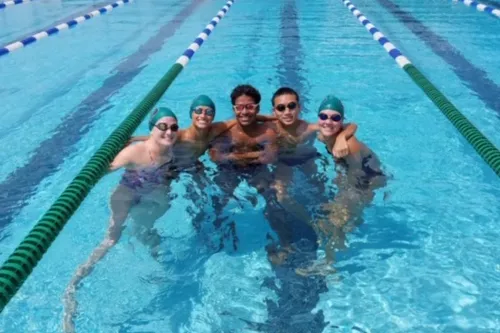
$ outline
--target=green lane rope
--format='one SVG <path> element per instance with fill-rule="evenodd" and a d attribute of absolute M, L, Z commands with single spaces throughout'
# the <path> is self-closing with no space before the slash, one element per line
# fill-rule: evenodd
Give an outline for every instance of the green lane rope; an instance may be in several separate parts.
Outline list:
<path fill-rule="evenodd" d="M 176 62 L 139 104 L 111 134 L 64 191 L 9 257 L 0 269 L 0 313 L 23 284 L 71 217 L 83 201 L 93 187 L 108 170 L 109 165 L 150 111 L 160 99 L 210 34 L 232 5 L 235 0 L 230 0 L 223 7 Z"/>
<path fill-rule="evenodd" d="M 341 0 L 343 3 L 373 37 L 378 42 L 394 60 L 412 79 L 424 92 L 430 99 L 472 146 L 476 151 L 500 178 L 500 151 L 441 93 L 394 45 L 390 42 L 388 38 L 371 23 L 356 6 L 348 0 Z"/>
<path fill-rule="evenodd" d="M 461 113 L 435 86 L 412 64 L 406 64 L 403 69 L 431 100 L 473 147 L 483 159 L 493 170 L 500 178 L 500 151 L 494 146 L 492 142 L 488 139 Z"/>

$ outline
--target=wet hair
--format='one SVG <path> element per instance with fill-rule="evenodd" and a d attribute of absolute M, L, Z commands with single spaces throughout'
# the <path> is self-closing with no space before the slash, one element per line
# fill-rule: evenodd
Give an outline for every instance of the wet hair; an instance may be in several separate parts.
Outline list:
<path fill-rule="evenodd" d="M 281 87 L 273 94 L 272 99 L 271 101 L 273 106 L 275 106 L 275 104 L 274 102 L 277 97 L 288 94 L 293 95 L 296 97 L 297 103 L 299 103 L 300 102 L 299 97 L 296 91 L 291 88 L 287 87 Z"/>
<path fill-rule="evenodd" d="M 259 91 L 255 88 L 253 86 L 246 84 L 242 84 L 244 85 L 239 85 L 232 90 L 231 95 L 230 94 L 232 104 L 234 105 L 237 98 L 244 95 L 248 96 L 252 98 L 256 104 L 259 104 L 261 100 L 261 95 Z"/>

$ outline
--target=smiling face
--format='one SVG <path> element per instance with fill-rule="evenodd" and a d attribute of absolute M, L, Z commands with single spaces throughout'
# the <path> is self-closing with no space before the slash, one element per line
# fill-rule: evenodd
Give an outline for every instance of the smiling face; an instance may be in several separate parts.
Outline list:
<path fill-rule="evenodd" d="M 334 110 L 322 110 L 318 115 L 318 124 L 321 134 L 325 137 L 330 137 L 337 134 L 342 129 L 343 121 L 342 117 L 340 113 Z"/>
<path fill-rule="evenodd" d="M 236 118 L 238 122 L 241 126 L 248 126 L 254 124 L 256 121 L 256 116 L 259 111 L 259 106 L 251 96 L 245 95 L 240 95 L 235 101 L 233 108 Z"/>
<path fill-rule="evenodd" d="M 205 129 L 209 128 L 212 124 L 213 120 L 214 120 L 215 112 L 211 107 L 203 106 L 199 106 L 197 107 L 191 111 L 192 122 L 193 126 L 194 126 L 199 129 Z"/>
<path fill-rule="evenodd" d="M 300 110 L 300 106 L 295 95 L 291 94 L 286 94 L 278 96 L 274 99 L 274 106 L 273 108 L 274 114 L 280 123 L 285 126 L 291 126 L 297 122 Z"/>
<path fill-rule="evenodd" d="M 155 142 L 162 146 L 170 146 L 174 145 L 177 139 L 178 133 L 179 128 L 176 119 L 172 117 L 161 117 L 156 123 L 151 131 L 151 136 Z"/>

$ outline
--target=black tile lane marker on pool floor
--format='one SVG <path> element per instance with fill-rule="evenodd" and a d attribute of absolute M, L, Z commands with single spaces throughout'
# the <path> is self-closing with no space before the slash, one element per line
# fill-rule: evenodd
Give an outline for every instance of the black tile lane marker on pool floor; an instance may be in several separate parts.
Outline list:
<path fill-rule="evenodd" d="M 468 87 L 485 103 L 485 105 L 496 112 L 498 117 L 500 117 L 500 87 L 487 77 L 487 73 L 471 63 L 454 47 L 443 37 L 440 36 L 410 14 L 389 0 L 376 0 L 379 4 L 385 8 L 399 20 L 436 54 L 449 64 L 455 73 L 464 83 Z"/>
<path fill-rule="evenodd" d="M 317 259 L 318 241 L 316 233 L 306 221 L 296 220 L 292 214 L 288 214 L 284 219 L 293 236 L 293 243 L 297 250 L 289 254 L 286 262 L 273 267 L 278 282 L 277 286 L 271 277 L 265 284 L 272 289 L 277 297 L 277 302 L 267 300 L 268 319 L 262 324 L 254 324 L 259 331 L 273 333 L 321 333 L 327 325 L 324 320 L 324 316 L 321 310 L 316 313 L 312 313 L 320 299 L 320 294 L 328 290 L 324 276 L 314 276 L 304 277 L 297 274 L 294 269 L 313 265 Z M 303 80 L 299 73 L 303 56 L 300 38 L 296 0 L 285 0 L 281 14 L 280 32 L 281 56 L 280 84 L 289 86 L 297 91 L 301 95 L 306 95 Z M 268 219 L 273 219 L 272 212 L 269 212 Z M 272 205 L 269 201 L 266 205 Z M 278 210 L 283 209 L 277 206 Z"/>
<path fill-rule="evenodd" d="M 284 4 L 280 28 L 280 64 L 278 68 L 279 81 L 281 87 L 286 86 L 296 90 L 301 98 L 301 105 L 307 104 L 307 94 L 305 84 L 306 80 L 301 74 L 304 56 L 299 34 L 300 32 L 298 25 L 298 15 L 295 3 L 287 0 Z M 309 111 L 303 107 L 302 112 Z"/>
<path fill-rule="evenodd" d="M 174 81 L 187 65 L 215 28 L 227 13 L 235 0 L 229 0 L 219 11 L 205 27 L 202 31 L 177 60 L 140 102 L 115 129 L 82 168 L 77 175 L 70 183 L 4 263 L 0 269 L 0 313 L 23 284 L 72 216 L 80 206 L 97 182 L 106 174 L 110 164 L 124 146 L 131 136 L 162 97 Z"/>
<path fill-rule="evenodd" d="M 129 56 L 111 71 L 113 75 L 106 79 L 101 87 L 93 92 L 80 103 L 72 113 L 68 114 L 54 130 L 54 135 L 40 143 L 39 147 L 31 153 L 31 157 L 24 166 L 17 169 L 6 178 L 0 185 L 0 231 L 12 221 L 17 213 L 23 208 L 42 180 L 56 172 L 67 157 L 75 151 L 74 145 L 89 131 L 93 122 L 106 110 L 113 107 L 109 105 L 109 98 L 130 82 L 145 68 L 144 64 L 152 54 L 160 51 L 166 40 L 171 37 L 184 22 L 204 1 L 193 0 L 168 22 L 159 29 L 157 33 L 138 48 L 136 52 Z M 186 1 L 177 1 L 174 6 L 184 3 Z"/>
<path fill-rule="evenodd" d="M 438 90 L 385 36 L 348 0 L 341 0 L 349 10 L 373 37 L 386 51 L 422 90 L 463 136 L 496 174 L 500 178 L 500 151 Z"/>

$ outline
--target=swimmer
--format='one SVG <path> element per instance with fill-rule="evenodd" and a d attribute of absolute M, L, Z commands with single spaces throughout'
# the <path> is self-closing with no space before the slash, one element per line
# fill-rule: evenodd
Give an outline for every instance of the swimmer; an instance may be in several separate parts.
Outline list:
<path fill-rule="evenodd" d="M 112 162 L 109 168 L 110 173 L 125 167 L 125 172 L 122 177 L 121 182 L 111 196 L 110 200 L 111 216 L 107 233 L 104 239 L 91 255 L 88 260 L 77 269 L 65 292 L 64 301 L 65 310 L 63 327 L 65 332 L 74 332 L 73 316 L 76 310 L 75 292 L 78 284 L 91 272 L 93 268 L 120 239 L 125 221 L 129 213 L 131 207 L 139 202 L 142 196 L 146 195 L 160 186 L 168 186 L 171 179 L 167 176 L 172 169 L 174 160 L 173 148 L 177 138 L 178 128 L 177 119 L 173 111 L 165 107 L 158 107 L 153 112 L 149 121 L 150 136 L 143 142 L 128 146 L 121 150 Z M 154 241 L 152 251 L 157 250 L 153 247 L 158 246 L 159 236 L 149 229 L 146 234 L 138 237 L 143 242 Z M 162 197 L 159 203 L 168 205 L 166 198 Z"/>
<path fill-rule="evenodd" d="M 292 200 L 287 191 L 287 187 L 291 183 L 294 168 L 299 169 L 310 181 L 314 182 L 319 192 L 323 194 L 323 182 L 317 174 L 317 166 L 315 161 L 320 155 L 314 145 L 319 127 L 315 124 L 311 124 L 299 118 L 301 109 L 298 93 L 294 90 L 288 87 L 281 87 L 273 94 L 272 99 L 273 113 L 277 120 L 273 122 L 273 128 L 277 131 L 279 149 L 276 176 L 274 183 L 280 203 L 285 204 L 287 208 L 293 209 L 296 215 L 303 219 L 309 220 L 308 214 L 302 205 Z M 335 156 L 342 157 L 348 154 L 347 140 L 351 138 L 357 130 L 357 124 L 346 124 L 345 128 L 340 132 L 332 150 Z"/>
<path fill-rule="evenodd" d="M 214 140 L 210 146 L 209 153 L 213 162 L 217 164 L 218 172 L 213 181 L 222 189 L 224 195 L 213 198 L 216 217 L 214 224 L 217 229 L 222 226 L 221 213 L 236 188 L 242 180 L 246 180 L 250 186 L 256 188 L 259 193 L 264 194 L 267 203 L 272 199 L 273 191 L 270 186 L 272 179 L 272 175 L 268 165 L 276 161 L 278 148 L 276 132 L 266 124 L 259 124 L 258 119 L 258 114 L 260 110 L 261 95 L 257 89 L 250 85 L 240 85 L 234 88 L 230 96 L 237 124 Z M 237 239 L 233 233 L 233 248 L 237 248 Z M 234 228 L 234 221 L 229 227 Z"/>
<path fill-rule="evenodd" d="M 335 248 L 344 248 L 345 230 L 349 223 L 356 225 L 360 224 L 363 209 L 373 201 L 375 191 L 387 185 L 387 178 L 382 170 L 380 160 L 371 149 L 353 135 L 347 142 L 349 154 L 341 158 L 336 158 L 337 168 L 337 175 L 336 182 L 338 186 L 338 192 L 333 202 L 325 207 L 329 214 L 328 219 L 317 222 L 317 230 L 327 238 L 327 243 L 325 248 L 326 258 L 326 267 L 330 266 L 335 260 Z M 331 153 L 330 147 L 334 145 L 343 126 L 344 114 L 344 106 L 338 98 L 329 94 L 322 102 L 318 111 L 318 123 L 320 134 L 319 139 L 325 143 L 327 150 Z M 310 273 L 317 269 L 313 268 L 303 273 Z"/>
<path fill-rule="evenodd" d="M 294 170 L 301 172 L 311 186 L 318 194 L 314 203 L 319 205 L 328 200 L 324 194 L 324 181 L 317 171 L 316 159 L 321 156 L 314 145 L 319 128 L 316 124 L 312 124 L 300 119 L 301 107 L 298 93 L 290 87 L 281 87 L 273 95 L 271 100 L 273 109 L 273 114 L 277 120 L 270 124 L 277 134 L 278 148 L 279 146 L 274 180 L 272 185 L 276 191 L 277 197 L 280 204 L 285 209 L 286 213 L 273 210 L 269 218 L 275 225 L 286 226 L 289 230 L 292 226 L 286 221 L 292 221 L 287 214 L 291 214 L 300 222 L 311 224 L 311 215 L 306 208 L 303 203 L 292 197 L 289 192 Z M 273 249 L 274 254 L 270 257 L 274 264 L 282 263 L 292 251 L 291 245 L 292 231 L 286 232 L 282 231 L 280 239 L 281 249 Z M 348 151 L 346 142 L 355 132 L 357 128 L 356 124 L 346 124 L 345 128 L 339 133 L 339 137 L 332 149 L 338 156 L 345 156 Z M 302 229 L 297 224 L 293 229 Z"/>

